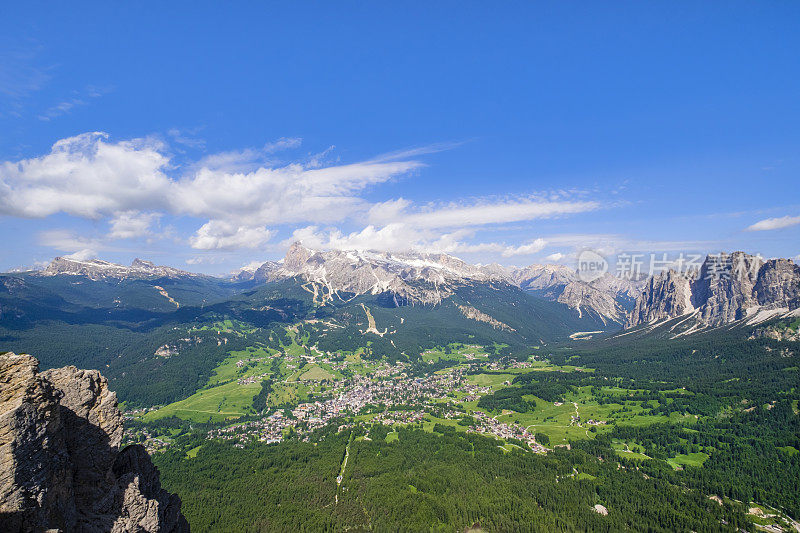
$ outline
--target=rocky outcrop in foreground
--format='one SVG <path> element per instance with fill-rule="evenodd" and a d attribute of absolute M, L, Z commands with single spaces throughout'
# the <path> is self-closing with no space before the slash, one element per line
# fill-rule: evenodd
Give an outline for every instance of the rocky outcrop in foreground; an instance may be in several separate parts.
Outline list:
<path fill-rule="evenodd" d="M 158 472 L 144 448 L 136 445 L 119 450 L 123 428 L 115 394 L 109 390 L 107 380 L 97 371 L 80 370 L 72 366 L 39 373 L 37 360 L 30 355 L 0 354 L 0 532 L 62 531 L 67 532 L 188 532 L 190 527 L 180 512 L 180 499 L 161 488 Z"/>

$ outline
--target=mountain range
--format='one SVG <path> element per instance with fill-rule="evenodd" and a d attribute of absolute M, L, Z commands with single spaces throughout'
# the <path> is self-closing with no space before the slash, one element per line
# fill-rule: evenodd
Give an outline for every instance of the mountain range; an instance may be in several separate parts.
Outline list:
<path fill-rule="evenodd" d="M 227 281 L 137 259 L 129 267 L 97 259 L 81 260 L 59 257 L 34 275 L 48 277 L 67 275 L 84 277 L 94 281 L 171 280 L 192 280 L 197 283 L 222 287 L 231 282 L 243 286 L 258 286 L 296 278 L 311 297 L 314 305 L 345 303 L 360 295 L 373 295 L 392 306 L 439 306 L 464 286 L 516 287 L 534 296 L 564 305 L 581 318 L 588 317 L 599 322 L 603 329 L 648 327 L 681 317 L 683 325 L 676 331 L 686 334 L 701 328 L 714 327 L 742 320 L 756 323 L 800 308 L 800 267 L 788 259 L 765 259 L 741 252 L 708 256 L 699 271 L 681 272 L 671 269 L 646 278 L 632 280 L 619 278 L 607 273 L 589 282 L 580 279 L 575 269 L 560 264 L 536 264 L 524 267 L 508 267 L 497 264 L 471 264 L 447 254 L 415 252 L 395 253 L 358 250 L 313 250 L 295 242 L 281 261 L 269 261 L 237 272 Z M 182 305 L 161 286 L 153 284 L 155 290 L 176 306 Z M 216 296 L 235 293 L 232 288 L 218 289 Z M 14 282 L 5 278 L 6 289 L 10 290 Z"/>
<path fill-rule="evenodd" d="M 47 276 L 66 275 L 81 275 L 93 280 L 108 279 L 146 279 L 158 277 L 170 278 L 189 277 L 202 277 L 202 274 L 196 274 L 166 266 L 158 266 L 151 262 L 136 258 L 129 267 L 97 259 L 82 260 L 63 257 L 57 257 L 41 271 L 41 275 Z"/>
<path fill-rule="evenodd" d="M 581 281 L 575 270 L 563 265 L 532 265 L 525 267 L 505 267 L 499 264 L 473 265 L 444 253 L 396 253 L 365 251 L 313 251 L 295 242 L 281 262 L 269 261 L 254 269 L 243 270 L 235 275 L 235 279 L 266 282 L 298 276 L 305 280 L 318 301 L 347 298 L 353 295 L 390 293 L 397 305 L 436 304 L 453 294 L 453 287 L 467 283 L 507 284 L 515 286 L 542 298 L 564 304 L 575 311 L 580 318 L 585 312 L 598 318 L 605 324 L 621 323 L 645 281 L 631 281 L 617 278 L 607 273 L 592 282 Z"/>

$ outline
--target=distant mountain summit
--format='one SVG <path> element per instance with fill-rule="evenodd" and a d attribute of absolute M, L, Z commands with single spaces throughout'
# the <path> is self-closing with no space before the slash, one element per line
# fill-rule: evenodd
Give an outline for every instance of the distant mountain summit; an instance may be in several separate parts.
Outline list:
<path fill-rule="evenodd" d="M 66 275 L 82 275 L 94 280 L 111 279 L 138 279 L 161 278 L 199 277 L 203 276 L 167 266 L 159 266 L 149 261 L 142 260 L 137 258 L 128 266 L 121 265 L 98 259 L 80 260 L 63 257 L 56 257 L 40 274 L 45 276 Z"/>
<path fill-rule="evenodd" d="M 575 270 L 563 265 L 532 265 L 524 268 L 503 266 L 498 264 L 474 265 L 444 253 L 405 252 L 396 253 L 356 250 L 315 251 L 294 242 L 281 262 L 267 262 L 256 268 L 242 269 L 234 279 L 266 282 L 293 277 L 300 277 L 319 302 L 337 298 L 348 298 L 353 295 L 387 293 L 398 305 L 411 304 L 437 304 L 452 294 L 457 286 L 469 285 L 479 283 L 510 284 L 549 300 L 565 304 L 581 315 L 587 313 L 598 316 L 602 321 L 623 323 L 627 311 L 644 282 L 621 280 L 608 274 L 590 283 L 579 280 Z"/>
<path fill-rule="evenodd" d="M 473 265 L 446 254 L 416 253 L 397 253 L 351 250 L 314 251 L 298 243 L 293 243 L 282 262 L 266 262 L 250 274 L 245 271 L 240 273 L 238 279 L 251 279 L 258 282 L 266 282 L 299 276 L 306 283 L 305 287 L 314 294 L 314 298 L 321 303 L 335 298 L 344 299 L 363 294 L 389 294 L 399 304 L 437 304 L 452 294 L 455 285 L 478 281 L 483 282 L 503 280 Z"/>
<path fill-rule="evenodd" d="M 631 280 L 619 278 L 607 273 L 590 282 L 582 281 L 575 270 L 564 265 L 532 265 L 522 268 L 507 268 L 508 275 L 511 282 L 528 291 L 554 301 L 562 303 L 577 311 L 580 316 L 585 312 L 597 314 L 600 320 L 621 323 L 625 321 L 626 315 L 635 300 L 641 292 L 646 280 Z"/>
<path fill-rule="evenodd" d="M 686 316 L 686 332 L 703 327 L 714 327 L 745 319 L 753 323 L 791 312 L 795 312 L 800 306 L 800 267 L 788 259 L 774 259 L 766 260 L 740 251 L 733 254 L 708 255 L 699 271 L 684 273 L 668 270 L 650 278 L 626 322 L 628 328 Z"/>

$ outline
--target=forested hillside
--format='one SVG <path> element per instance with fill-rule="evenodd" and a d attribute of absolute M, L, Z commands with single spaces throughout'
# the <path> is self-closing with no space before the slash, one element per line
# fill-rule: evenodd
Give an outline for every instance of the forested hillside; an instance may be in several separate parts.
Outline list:
<path fill-rule="evenodd" d="M 291 530 L 302 531 L 364 530 L 459 531 L 473 526 L 488 531 L 608 531 L 627 530 L 674 531 L 678 530 L 733 531 L 747 523 L 742 505 L 719 505 L 698 493 L 683 491 L 679 477 L 669 469 L 650 471 L 651 477 L 643 478 L 635 461 L 619 460 L 608 446 L 590 440 L 574 444 L 573 450 L 559 449 L 545 456 L 501 449 L 495 440 L 436 427 L 432 433 L 412 428 L 396 430 L 399 437 L 388 442 L 389 428 L 374 425 L 368 433 L 347 431 L 314 437 L 314 442 L 257 445 L 241 450 L 226 444 L 204 444 L 194 458 L 186 460 L 182 451 L 174 450 L 156 457 L 166 486 L 183 497 L 183 510 L 196 530 L 235 531 Z M 348 447 L 349 451 L 341 485 L 336 482 Z M 593 509 L 599 504 L 609 511 L 606 517 Z"/>

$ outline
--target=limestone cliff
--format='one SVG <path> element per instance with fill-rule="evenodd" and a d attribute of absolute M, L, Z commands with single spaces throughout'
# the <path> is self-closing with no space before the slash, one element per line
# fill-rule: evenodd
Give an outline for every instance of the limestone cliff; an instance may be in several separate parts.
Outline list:
<path fill-rule="evenodd" d="M 591 282 L 584 282 L 579 278 L 575 269 L 564 265 L 532 265 L 523 268 L 502 266 L 498 264 L 474 265 L 444 253 L 406 252 L 395 253 L 363 250 L 312 250 L 294 242 L 281 262 L 268 261 L 257 267 L 249 264 L 233 277 L 237 281 L 251 281 L 263 283 L 297 276 L 307 283 L 303 286 L 314 294 L 315 302 L 322 303 L 339 298 L 344 299 L 363 294 L 389 294 L 396 305 L 407 304 L 438 304 L 453 294 L 458 286 L 486 283 L 505 283 L 517 286 L 538 296 L 567 305 L 581 316 L 586 312 L 596 314 L 604 321 L 622 323 L 625 317 L 625 310 L 640 293 L 643 282 L 617 278 L 609 274 Z"/>
<path fill-rule="evenodd" d="M 741 320 L 754 323 L 795 311 L 800 307 L 800 266 L 788 259 L 773 259 L 767 260 L 740 252 L 708 256 L 698 272 L 690 273 L 678 273 L 672 270 L 664 272 L 650 279 L 628 318 L 626 326 L 631 327 L 690 314 L 699 327 L 715 327 Z"/>
<path fill-rule="evenodd" d="M 144 449 L 137 445 L 119 450 L 123 427 L 115 393 L 109 391 L 106 379 L 97 371 L 80 370 L 72 366 L 39 373 L 37 360 L 30 355 L 0 354 L 0 532 L 70 531 L 85 532 L 186 532 L 190 527 L 180 512 L 180 499 L 161 488 L 158 473 Z"/>

